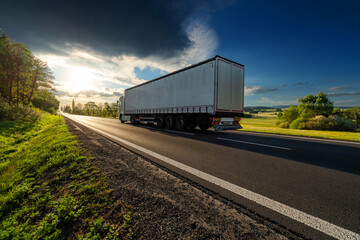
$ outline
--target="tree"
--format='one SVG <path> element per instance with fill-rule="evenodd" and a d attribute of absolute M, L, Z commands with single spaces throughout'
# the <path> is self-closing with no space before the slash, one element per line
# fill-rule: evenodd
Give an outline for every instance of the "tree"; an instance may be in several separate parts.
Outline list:
<path fill-rule="evenodd" d="M 47 64 L 34 56 L 27 46 L 21 43 L 18 43 L 10 40 L 2 30 L 0 38 L 0 98 L 3 99 L 9 103 L 16 103 L 17 106 L 20 103 L 27 105 L 31 103 L 32 98 L 40 91 L 48 90 L 46 91 L 55 90 L 52 86 L 54 77 L 51 71 L 48 67 Z"/>
<path fill-rule="evenodd" d="M 278 115 L 277 115 L 280 121 L 279 122 L 281 127 L 286 128 L 288 128 L 292 122 L 298 118 L 299 116 L 299 110 L 297 106 L 295 106 L 291 105 L 288 109 L 286 109 L 282 112 L 278 113 Z"/>
<path fill-rule="evenodd" d="M 85 115 L 94 116 L 96 112 L 97 107 L 95 103 L 96 102 L 89 102 L 85 104 L 84 109 L 83 111 Z"/>
<path fill-rule="evenodd" d="M 31 99 L 31 104 L 32 102 L 33 106 L 46 111 L 51 112 L 53 112 L 49 110 L 52 108 L 56 111 L 59 107 L 59 102 L 52 93 L 45 89 L 43 89 L 41 90 L 36 92 L 36 94 L 32 100 Z"/>
<path fill-rule="evenodd" d="M 322 115 L 327 117 L 332 114 L 333 110 L 333 102 L 330 101 L 326 93 L 319 92 L 316 96 L 312 95 L 313 94 L 308 95 L 304 98 L 299 99 L 299 110 L 302 117 L 306 118 L 313 117 L 318 115 Z"/>
<path fill-rule="evenodd" d="M 71 107 L 67 105 L 64 107 L 64 112 L 69 113 L 71 113 Z"/>
<path fill-rule="evenodd" d="M 72 112 L 74 115 L 75 111 L 75 102 L 73 98 L 72 103 Z"/>

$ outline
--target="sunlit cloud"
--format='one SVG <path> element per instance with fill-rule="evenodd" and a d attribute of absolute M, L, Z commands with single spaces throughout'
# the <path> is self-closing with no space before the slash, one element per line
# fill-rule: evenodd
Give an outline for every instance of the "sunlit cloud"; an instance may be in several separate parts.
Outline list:
<path fill-rule="evenodd" d="M 36 56 L 47 62 L 50 67 L 54 71 L 56 79 L 56 87 L 58 91 L 57 95 L 62 104 L 68 104 L 74 96 L 80 101 L 87 101 L 87 99 L 95 99 L 100 102 L 105 98 L 110 98 L 114 101 L 122 94 L 125 88 L 146 82 L 146 80 L 138 78 L 134 69 L 139 69 L 142 71 L 147 68 L 153 71 L 158 70 L 160 73 L 165 74 L 204 60 L 214 55 L 219 43 L 217 35 L 206 23 L 199 21 L 192 21 L 185 27 L 187 35 L 190 41 L 190 45 L 186 48 L 178 52 L 176 56 L 169 57 L 151 56 L 142 58 L 132 55 L 106 56 L 78 44 L 66 44 L 67 48 L 61 51 L 65 54 L 58 55 L 46 53 L 35 53 Z"/>

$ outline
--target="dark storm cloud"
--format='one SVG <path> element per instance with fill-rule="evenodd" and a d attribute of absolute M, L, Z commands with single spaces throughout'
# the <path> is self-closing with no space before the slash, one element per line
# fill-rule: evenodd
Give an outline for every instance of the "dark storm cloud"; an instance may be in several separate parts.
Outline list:
<path fill-rule="evenodd" d="M 184 30 L 183 24 L 192 12 L 195 5 L 189 1 L 163 1 L 159 0 L 151 1 L 113 1 L 107 0 L 103 1 L 85 0 L 51 0 L 13 0 L 0 2 L 0 26 L 12 39 L 22 42 L 30 46 L 32 50 L 49 51 L 60 53 L 62 48 L 66 48 L 67 44 L 76 44 L 93 49 L 107 55 L 132 54 L 142 57 L 153 55 L 168 56 L 189 46 L 189 41 Z M 56 50 L 50 46 L 57 46 Z"/>

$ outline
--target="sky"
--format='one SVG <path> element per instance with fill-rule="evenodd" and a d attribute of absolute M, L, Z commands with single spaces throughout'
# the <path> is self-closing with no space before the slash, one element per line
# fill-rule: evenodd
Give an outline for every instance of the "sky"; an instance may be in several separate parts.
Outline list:
<path fill-rule="evenodd" d="M 306 0 L 230 0 L 226 1 L 204 0 L 170 0 L 136 1 L 52 0 L 0 0 L 0 28 L 12 39 L 28 46 L 35 56 L 47 62 L 55 77 L 56 97 L 60 100 L 61 105 L 70 104 L 73 99 L 78 103 L 93 101 L 97 103 L 115 102 L 126 88 L 139 84 L 214 56 L 219 55 L 245 65 L 245 106 L 276 106 L 297 104 L 299 99 L 309 94 L 326 93 L 337 107 L 360 106 L 360 1 Z"/>

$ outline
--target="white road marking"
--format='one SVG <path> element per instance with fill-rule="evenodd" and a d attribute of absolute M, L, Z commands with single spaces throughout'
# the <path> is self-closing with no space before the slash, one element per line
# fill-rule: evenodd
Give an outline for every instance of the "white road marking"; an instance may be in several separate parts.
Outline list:
<path fill-rule="evenodd" d="M 196 134 L 185 132 L 183 132 L 171 130 L 164 130 L 167 132 L 177 133 L 189 135 L 194 135 Z"/>
<path fill-rule="evenodd" d="M 216 139 L 229 141 L 242 143 L 254 145 L 262 146 L 274 148 L 286 150 L 294 150 L 290 148 L 276 146 L 264 144 L 250 142 L 237 140 L 233 139 L 221 138 L 219 137 Z"/>
<path fill-rule="evenodd" d="M 349 141 L 345 140 L 340 140 L 320 138 L 303 136 L 296 136 L 283 134 L 269 133 L 265 133 L 248 131 L 242 130 L 244 131 L 238 131 L 244 134 L 250 135 L 257 134 L 255 135 L 271 136 L 279 138 L 297 139 L 304 140 L 311 140 L 319 142 L 325 141 L 326 142 L 330 142 L 348 144 L 355 144 L 360 145 L 360 142 Z"/>
<path fill-rule="evenodd" d="M 241 187 L 216 177 L 191 167 L 152 151 L 105 132 L 97 129 L 84 123 L 80 120 L 74 120 L 101 134 L 118 142 L 127 145 L 164 162 L 198 177 L 245 198 L 257 203 L 281 214 L 297 221 L 337 239 L 343 239 L 360 240 L 360 234 L 351 231 L 338 226 L 329 222 L 316 217 L 266 197 Z"/>

